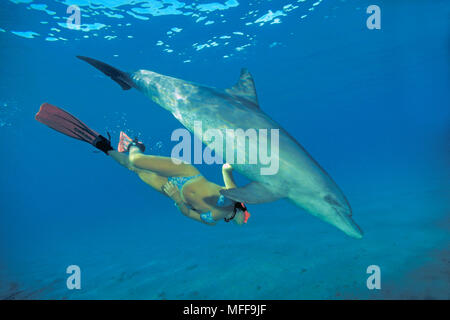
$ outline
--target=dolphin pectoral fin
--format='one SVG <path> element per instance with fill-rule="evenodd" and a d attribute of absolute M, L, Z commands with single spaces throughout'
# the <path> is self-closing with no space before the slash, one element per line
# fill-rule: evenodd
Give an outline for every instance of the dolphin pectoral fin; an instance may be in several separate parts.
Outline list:
<path fill-rule="evenodd" d="M 251 75 L 247 69 L 243 68 L 240 75 L 239 81 L 232 87 L 225 91 L 230 94 L 247 100 L 252 103 L 249 105 L 255 108 L 259 110 L 259 108 L 254 81 Z"/>
<path fill-rule="evenodd" d="M 252 182 L 242 188 L 224 189 L 220 190 L 220 193 L 226 197 L 238 202 L 243 202 L 249 204 L 255 204 L 271 202 L 275 201 L 279 199 L 283 198 L 283 196 L 276 195 L 261 184 L 257 182 Z"/>
<path fill-rule="evenodd" d="M 102 72 L 120 85 L 123 90 L 128 90 L 135 86 L 132 80 L 128 74 L 107 64 L 95 59 L 83 56 L 78 56 L 76 57 L 88 63 L 96 68 Z"/>

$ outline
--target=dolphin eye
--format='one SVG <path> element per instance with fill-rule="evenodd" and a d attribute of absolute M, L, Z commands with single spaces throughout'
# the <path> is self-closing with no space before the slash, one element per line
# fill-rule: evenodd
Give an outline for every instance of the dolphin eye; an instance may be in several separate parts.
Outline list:
<path fill-rule="evenodd" d="M 330 204 L 333 205 L 340 207 L 341 207 L 340 203 L 333 198 L 335 197 L 332 197 L 332 196 L 328 194 L 324 198 L 325 201 Z"/>

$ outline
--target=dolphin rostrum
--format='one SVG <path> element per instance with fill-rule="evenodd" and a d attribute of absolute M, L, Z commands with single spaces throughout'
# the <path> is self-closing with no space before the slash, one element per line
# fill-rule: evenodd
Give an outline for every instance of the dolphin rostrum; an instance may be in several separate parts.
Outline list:
<path fill-rule="evenodd" d="M 116 82 L 125 90 L 136 88 L 169 112 L 190 131 L 195 133 L 194 122 L 199 120 L 206 129 L 267 129 L 278 129 L 279 167 L 276 174 L 268 175 L 261 174 L 261 164 L 233 164 L 233 168 L 251 181 L 248 185 L 239 188 L 222 190 L 221 193 L 230 199 L 251 204 L 271 202 L 285 197 L 313 215 L 333 225 L 351 237 L 362 238 L 362 231 L 352 219 L 352 210 L 344 194 L 333 180 L 294 138 L 260 109 L 257 99 L 253 78 L 246 69 L 242 69 L 239 81 L 233 87 L 223 90 L 205 86 L 159 74 L 148 70 L 139 70 L 128 74 L 102 62 L 88 57 L 77 56 L 92 65 Z M 200 137 L 206 145 L 211 142 L 208 137 Z M 233 144 L 232 149 L 233 155 L 239 146 Z"/>

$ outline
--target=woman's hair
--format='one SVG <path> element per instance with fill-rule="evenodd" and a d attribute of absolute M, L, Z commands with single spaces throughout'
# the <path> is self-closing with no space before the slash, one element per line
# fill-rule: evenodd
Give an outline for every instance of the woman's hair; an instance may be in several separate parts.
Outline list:
<path fill-rule="evenodd" d="M 240 210 L 243 212 L 247 211 L 247 209 L 245 205 L 243 203 L 239 202 L 235 202 L 234 207 L 235 210 L 239 209 Z"/>
<path fill-rule="evenodd" d="M 235 218 L 237 211 L 238 210 L 239 210 L 243 213 L 244 213 L 248 212 L 246 207 L 244 203 L 238 202 L 234 202 L 233 216 L 232 214 L 232 216 L 228 218 L 226 217 L 224 218 L 225 222 L 229 222 Z"/>

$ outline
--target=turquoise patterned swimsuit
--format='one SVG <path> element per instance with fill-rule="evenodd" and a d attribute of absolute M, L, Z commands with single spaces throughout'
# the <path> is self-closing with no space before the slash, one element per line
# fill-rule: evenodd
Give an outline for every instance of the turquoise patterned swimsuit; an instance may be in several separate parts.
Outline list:
<path fill-rule="evenodd" d="M 197 174 L 197 175 L 185 177 L 168 177 L 168 181 L 176 185 L 181 193 L 183 188 L 184 184 L 190 180 L 201 176 L 201 174 Z"/>

